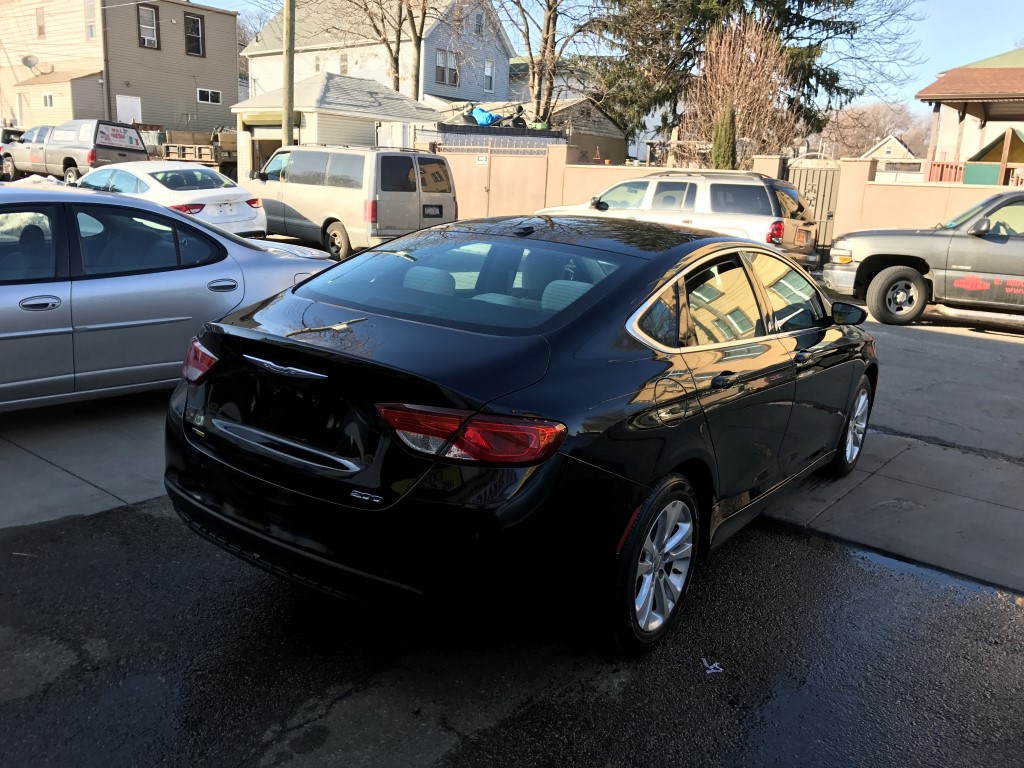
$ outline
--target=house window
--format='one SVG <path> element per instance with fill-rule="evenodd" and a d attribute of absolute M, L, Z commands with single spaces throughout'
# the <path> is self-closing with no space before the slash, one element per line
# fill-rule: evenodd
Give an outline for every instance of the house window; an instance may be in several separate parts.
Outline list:
<path fill-rule="evenodd" d="M 158 9 L 155 6 L 137 5 L 139 45 L 141 47 L 160 49 Z"/>
<path fill-rule="evenodd" d="M 205 28 L 204 19 L 202 16 L 191 14 L 184 14 L 185 40 L 186 54 L 196 56 L 206 56 L 205 41 Z"/>
<path fill-rule="evenodd" d="M 339 54 L 339 74 L 344 76 L 348 76 L 348 55 L 345 51 Z"/>
<path fill-rule="evenodd" d="M 457 56 L 456 52 L 441 49 L 437 49 L 436 67 L 435 74 L 435 82 L 439 84 L 445 84 L 453 86 L 458 86 L 459 82 Z"/>
<path fill-rule="evenodd" d="M 203 89 L 197 89 L 197 101 L 202 104 L 221 104 L 221 91 L 217 90 Z"/>
<path fill-rule="evenodd" d="M 54 104 L 53 94 L 43 94 L 43 108 L 53 108 Z"/>
<path fill-rule="evenodd" d="M 478 12 L 475 16 L 475 34 L 480 37 L 483 33 L 483 14 Z"/>
<path fill-rule="evenodd" d="M 484 80 L 483 87 L 486 92 L 493 92 L 494 88 L 494 61 L 485 61 L 484 68 Z"/>
<path fill-rule="evenodd" d="M 95 0 L 84 0 L 84 11 L 86 31 L 86 39 L 89 41 L 95 40 L 96 36 L 95 9 Z"/>
<path fill-rule="evenodd" d="M 37 39 L 45 39 L 45 29 L 44 8 L 37 8 L 36 11 Z"/>
<path fill-rule="evenodd" d="M 319 55 L 316 55 L 314 62 L 314 72 L 320 72 L 321 68 L 321 60 Z"/>

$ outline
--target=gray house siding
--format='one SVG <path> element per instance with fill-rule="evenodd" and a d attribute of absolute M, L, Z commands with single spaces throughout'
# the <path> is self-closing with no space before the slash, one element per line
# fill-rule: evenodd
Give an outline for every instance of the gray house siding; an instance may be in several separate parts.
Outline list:
<path fill-rule="evenodd" d="M 142 123 L 159 124 L 166 129 L 210 130 L 218 125 L 233 125 L 235 121 L 229 107 L 236 102 L 238 91 L 236 20 L 235 15 L 187 3 L 159 0 L 142 4 L 158 8 L 159 48 L 140 47 L 138 31 L 138 3 L 108 2 L 105 12 L 110 58 L 108 75 L 111 116 L 116 116 L 116 95 L 136 96 L 141 99 Z M 197 56 L 185 54 L 185 13 L 203 17 L 205 56 Z M 220 91 L 220 104 L 201 103 L 198 99 L 197 89 Z"/>
<path fill-rule="evenodd" d="M 493 24 L 494 18 L 485 5 L 469 7 L 465 12 L 465 21 L 451 20 L 438 22 L 424 39 L 422 68 L 423 72 L 423 93 L 449 99 L 479 102 L 508 100 L 510 96 L 509 81 L 509 58 L 512 53 L 506 50 Z M 454 52 L 458 58 L 459 84 L 455 86 L 436 82 L 435 72 L 438 50 Z M 493 91 L 485 91 L 485 64 L 488 60 L 493 62 Z M 477 14 L 483 14 L 484 34 L 476 35 L 475 19 Z"/>

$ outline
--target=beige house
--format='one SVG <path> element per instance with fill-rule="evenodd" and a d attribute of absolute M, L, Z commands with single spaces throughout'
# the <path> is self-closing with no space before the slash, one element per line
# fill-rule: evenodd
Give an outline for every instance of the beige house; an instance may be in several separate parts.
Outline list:
<path fill-rule="evenodd" d="M 0 3 L 0 121 L 9 125 L 57 124 L 70 119 L 101 118 L 162 126 L 166 129 L 206 130 L 234 123 L 229 107 L 238 100 L 236 13 L 178 0 L 147 0 L 139 3 L 120 0 L 19 0 Z"/>

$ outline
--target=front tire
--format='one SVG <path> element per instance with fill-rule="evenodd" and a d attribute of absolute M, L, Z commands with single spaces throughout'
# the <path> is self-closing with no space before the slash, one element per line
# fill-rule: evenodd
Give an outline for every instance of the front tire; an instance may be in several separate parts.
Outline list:
<path fill-rule="evenodd" d="M 871 281 L 867 291 L 866 302 L 871 313 L 877 320 L 885 324 L 906 325 L 916 320 L 923 312 L 928 302 L 928 286 L 922 274 L 911 266 L 894 266 L 882 270 Z"/>
<path fill-rule="evenodd" d="M 867 430 L 869 418 L 873 402 L 873 388 L 867 376 L 862 376 L 857 385 L 850 408 L 847 413 L 836 454 L 832 461 L 827 467 L 827 473 L 835 478 L 841 478 L 853 471 L 863 451 L 863 445 Z"/>
<path fill-rule="evenodd" d="M 17 170 L 11 158 L 5 157 L 3 160 L 3 173 L 7 181 L 15 181 L 21 178 L 23 174 Z"/>
<path fill-rule="evenodd" d="M 342 261 L 348 258 L 351 254 L 351 245 L 346 231 L 344 225 L 340 222 L 334 222 L 329 225 L 325 231 L 323 244 L 333 260 L 338 261 Z"/>
<path fill-rule="evenodd" d="M 700 511 L 694 490 L 686 478 L 678 474 L 672 474 L 663 479 L 641 507 L 630 528 L 618 559 L 614 592 L 613 632 L 617 648 L 632 653 L 643 652 L 653 647 L 665 634 L 676 615 L 692 576 L 699 538 Z"/>
<path fill-rule="evenodd" d="M 81 178 L 82 174 L 76 166 L 71 166 L 64 170 L 64 181 L 69 184 L 77 182 L 78 179 Z"/>

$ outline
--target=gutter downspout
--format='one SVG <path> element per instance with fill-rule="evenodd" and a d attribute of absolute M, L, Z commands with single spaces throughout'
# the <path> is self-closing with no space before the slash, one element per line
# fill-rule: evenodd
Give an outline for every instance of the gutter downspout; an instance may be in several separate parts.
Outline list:
<path fill-rule="evenodd" d="M 100 29 L 102 37 L 103 59 L 102 87 L 104 107 L 104 119 L 109 121 L 111 118 L 110 99 L 109 82 L 109 65 L 106 2 L 106 0 L 100 0 L 100 10 L 101 20 Z"/>

